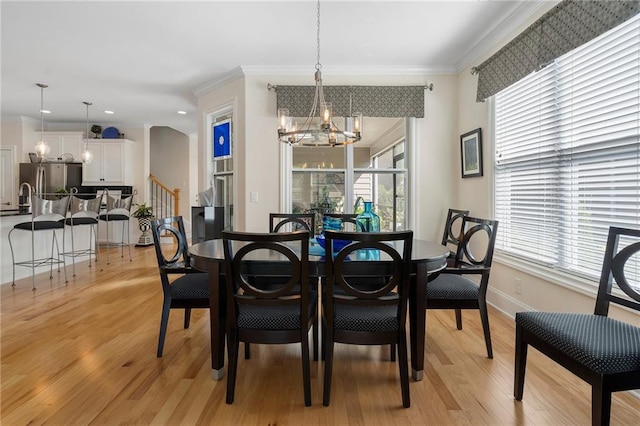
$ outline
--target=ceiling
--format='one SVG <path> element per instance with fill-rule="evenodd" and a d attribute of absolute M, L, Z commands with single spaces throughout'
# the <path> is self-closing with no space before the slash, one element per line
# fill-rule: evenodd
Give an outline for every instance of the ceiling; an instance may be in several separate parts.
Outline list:
<path fill-rule="evenodd" d="M 239 72 L 273 75 L 309 75 L 309 85 L 313 84 L 316 59 L 316 0 L 211 1 L 1 1 L 1 118 L 28 117 L 40 120 L 40 90 L 34 83 L 46 83 L 44 106 L 53 113 L 45 115 L 45 121 L 59 126 L 64 123 L 85 123 L 86 113 L 85 100 L 93 103 L 89 110 L 90 124 L 168 126 L 188 134 L 197 132 L 197 103 L 194 91 Z M 325 84 L 331 84 L 331 72 L 347 75 L 366 75 L 386 73 L 413 74 L 456 73 L 470 65 L 489 42 L 495 43 L 540 7 L 541 0 L 519 1 L 450 0 L 446 1 L 353 1 L 321 0 L 321 61 Z M 116 114 L 106 115 L 103 110 L 112 110 Z M 188 113 L 179 116 L 178 109 Z"/>

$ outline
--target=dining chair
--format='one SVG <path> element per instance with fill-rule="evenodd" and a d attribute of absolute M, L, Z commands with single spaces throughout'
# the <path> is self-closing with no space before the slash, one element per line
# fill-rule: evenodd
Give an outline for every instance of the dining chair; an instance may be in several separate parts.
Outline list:
<path fill-rule="evenodd" d="M 462 222 L 459 242 L 453 264 L 440 272 L 439 276 L 428 282 L 426 286 L 426 309 L 455 309 L 457 330 L 462 330 L 462 318 L 461 309 L 474 309 L 479 310 L 483 329 L 488 358 L 493 358 L 492 348 L 486 298 L 498 225 L 498 221 L 464 216 Z"/>
<path fill-rule="evenodd" d="M 376 233 L 325 231 L 326 243 L 325 267 L 326 277 L 322 300 L 323 342 L 325 357 L 323 397 L 323 405 L 328 406 L 330 402 L 335 343 L 341 343 L 363 345 L 396 345 L 398 352 L 402 400 L 403 407 L 408 408 L 410 404 L 408 359 L 406 337 L 406 324 L 413 231 Z M 351 280 L 355 277 L 360 278 L 364 276 L 375 278 L 383 276 L 385 280 L 371 279 L 372 284 L 363 289 L 360 281 L 356 284 Z M 333 240 L 346 240 L 352 242 L 338 250 L 334 250 Z M 381 260 L 389 258 L 390 265 L 385 262 L 377 262 L 373 265 L 372 259 Z M 395 248 L 399 243 L 403 247 L 399 249 Z"/>
<path fill-rule="evenodd" d="M 68 214 L 64 220 L 63 243 L 63 255 L 72 258 L 73 272 L 73 276 L 76 276 L 75 269 L 75 257 L 88 256 L 89 260 L 89 267 L 91 267 L 92 261 L 92 257 L 95 256 L 96 265 L 99 261 L 98 250 L 98 217 L 100 213 L 102 199 L 104 194 L 87 196 L 78 196 L 76 187 L 71 192 L 69 199 Z M 78 227 L 89 227 L 89 244 L 87 248 L 76 249 L 74 229 Z M 65 236 L 67 228 L 70 229 L 71 251 L 67 251 L 65 247 L 67 238 Z"/>
<path fill-rule="evenodd" d="M 448 211 L 441 244 L 449 248 L 450 252 L 449 257 L 450 263 L 453 263 L 459 242 L 462 221 L 463 217 L 469 214 L 469 210 L 450 209 Z"/>
<path fill-rule="evenodd" d="M 182 216 L 174 216 L 151 221 L 151 227 L 162 287 L 164 297 L 161 318 L 157 352 L 157 357 L 162 357 L 170 310 L 175 309 L 184 309 L 184 329 L 189 328 L 190 324 L 191 310 L 199 308 L 209 308 L 209 283 L 208 274 L 191 268 L 190 258 L 188 252 L 188 244 Z"/>
<path fill-rule="evenodd" d="M 609 308 L 611 303 L 640 312 L 640 288 L 624 273 L 638 268 L 638 254 L 640 250 L 640 230 L 610 227 L 607 240 L 594 313 L 536 312 L 517 312 L 515 320 L 516 327 L 515 350 L 514 394 L 516 400 L 521 401 L 523 396 L 528 345 L 535 348 L 585 381 L 592 386 L 592 425 L 609 425 L 610 419 L 612 392 L 640 389 L 640 327 L 608 317 Z"/>
<path fill-rule="evenodd" d="M 108 190 L 104 189 L 104 202 L 106 202 L 106 208 L 105 212 L 99 215 L 98 220 L 106 223 L 107 247 L 107 264 L 110 264 L 109 251 L 109 247 L 113 244 L 122 248 L 121 257 L 124 258 L 124 247 L 128 247 L 129 260 L 132 261 L 131 255 L 130 236 L 130 225 L 131 210 L 134 194 L 118 198 L 110 196 Z M 114 243 L 110 239 L 111 235 L 109 229 L 109 223 L 120 222 L 122 225 L 122 233 L 120 241 Z M 125 233 L 127 241 L 125 244 Z"/>
<path fill-rule="evenodd" d="M 327 213 L 322 216 L 326 217 L 341 220 L 342 224 L 342 230 L 349 231 L 366 232 L 365 226 L 363 223 L 356 220 L 357 214 L 333 213 Z"/>
<path fill-rule="evenodd" d="M 310 362 L 308 336 L 311 325 L 317 321 L 317 310 L 318 293 L 309 289 L 309 231 L 297 231 L 285 233 L 252 233 L 225 231 L 222 233 L 225 261 L 225 275 L 227 298 L 227 346 L 229 359 L 226 402 L 231 405 L 234 400 L 238 361 L 238 349 L 240 341 L 260 344 L 280 344 L 301 343 L 304 396 L 305 406 L 311 406 Z M 271 276 L 286 277 L 279 286 L 264 288 L 252 285 L 251 276 Z M 281 257 L 286 266 L 280 265 L 276 271 L 272 266 L 251 259 L 262 252 Z"/>
<path fill-rule="evenodd" d="M 314 237 L 316 229 L 315 218 L 315 213 L 270 213 L 269 218 L 269 233 L 286 231 L 287 232 L 299 230 L 304 230 L 308 231 L 310 236 Z"/>
<path fill-rule="evenodd" d="M 50 265 L 50 279 L 53 279 L 53 266 L 57 265 L 59 270 L 59 266 L 62 265 L 65 277 L 65 284 L 67 281 L 65 258 L 60 250 L 56 233 L 57 230 L 64 230 L 64 219 L 66 218 L 69 201 L 69 196 L 61 196 L 58 194 L 33 194 L 31 197 L 31 206 L 32 212 L 30 221 L 18 223 L 9 231 L 8 236 L 9 243 L 12 259 L 12 285 L 15 286 L 15 266 L 31 267 L 32 271 L 32 289 L 36 290 L 35 281 L 35 268 Z M 13 244 L 12 237 L 16 231 L 23 232 L 30 232 L 31 242 L 30 250 L 31 258 L 28 260 L 16 262 Z M 45 257 L 36 258 L 36 244 L 35 239 L 36 233 L 43 234 L 51 232 L 51 251 L 49 256 Z"/>
<path fill-rule="evenodd" d="M 269 218 L 269 233 L 285 232 L 289 232 L 297 230 L 305 230 L 309 232 L 310 238 L 315 234 L 315 213 L 270 213 Z M 274 285 L 280 287 L 282 279 L 278 277 L 257 276 L 252 278 L 252 284 L 263 289 L 266 289 Z M 251 355 L 250 342 L 244 342 L 244 355 L 245 359 L 250 359 Z M 318 325 L 315 321 L 313 328 L 313 341 L 318 343 Z M 313 344 L 313 360 L 318 361 L 318 344 Z M 317 293 L 317 285 L 311 285 Z"/>

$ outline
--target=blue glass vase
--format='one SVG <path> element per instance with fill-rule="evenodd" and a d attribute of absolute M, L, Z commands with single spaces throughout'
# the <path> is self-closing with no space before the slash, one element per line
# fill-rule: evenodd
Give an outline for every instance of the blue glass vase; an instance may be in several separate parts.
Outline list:
<path fill-rule="evenodd" d="M 356 217 L 356 221 L 357 221 L 363 225 L 365 232 L 380 232 L 380 218 L 377 214 L 373 212 L 373 203 L 369 201 L 364 201 L 364 211 Z"/>

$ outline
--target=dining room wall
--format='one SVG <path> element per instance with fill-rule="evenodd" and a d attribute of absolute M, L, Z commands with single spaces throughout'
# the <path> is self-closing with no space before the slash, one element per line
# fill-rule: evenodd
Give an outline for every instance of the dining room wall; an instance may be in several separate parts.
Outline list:
<path fill-rule="evenodd" d="M 276 136 L 276 93 L 267 89 L 267 84 L 308 85 L 313 83 L 311 75 L 266 75 L 245 70 L 245 75 L 211 90 L 199 97 L 198 106 L 201 117 L 235 99 L 237 113 L 234 118 L 234 166 L 236 173 L 235 195 L 238 207 L 234 209 L 236 230 L 264 231 L 269 213 L 280 211 L 282 157 L 281 145 Z M 412 227 L 417 238 L 438 239 L 444 219 L 443 211 L 450 203 L 453 196 L 453 183 L 451 179 L 453 162 L 449 160 L 454 150 L 456 126 L 457 75 L 398 74 L 361 76 L 333 74 L 325 70 L 324 85 L 419 85 L 434 84 L 434 90 L 425 92 L 425 117 L 416 119 L 416 155 L 415 180 L 415 207 L 418 217 Z M 206 189 L 206 164 L 209 160 L 203 155 L 201 159 L 203 171 L 200 175 L 201 190 Z M 258 193 L 258 202 L 252 203 L 249 196 L 253 192 Z M 204 140 L 205 129 L 201 126 L 200 141 Z"/>

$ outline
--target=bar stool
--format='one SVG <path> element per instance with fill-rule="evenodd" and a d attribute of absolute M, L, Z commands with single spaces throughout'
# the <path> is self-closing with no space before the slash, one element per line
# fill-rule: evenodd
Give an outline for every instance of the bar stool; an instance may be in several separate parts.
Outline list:
<path fill-rule="evenodd" d="M 63 196 L 61 197 L 57 194 L 35 194 L 31 196 L 31 202 L 32 216 L 30 221 L 17 224 L 12 228 L 8 235 L 13 267 L 12 271 L 13 273 L 12 285 L 15 286 L 15 266 L 31 267 L 32 271 L 32 289 L 36 290 L 35 281 L 35 268 L 48 265 L 50 266 L 50 279 L 53 279 L 53 265 L 63 265 L 65 280 L 67 284 L 66 266 L 64 257 L 60 251 L 56 234 L 56 230 L 62 229 L 64 233 L 64 221 L 66 217 L 69 201 L 69 196 Z M 16 262 L 15 257 L 12 239 L 14 231 L 31 232 L 31 259 L 23 261 Z M 52 235 L 51 250 L 50 256 L 46 257 L 36 258 L 35 244 L 35 237 L 36 233 L 45 234 L 50 231 Z M 45 199 L 45 195 L 54 199 Z M 54 246 L 56 251 L 56 255 L 54 258 Z"/>
<path fill-rule="evenodd" d="M 120 246 L 122 248 L 121 257 L 124 258 L 124 247 L 127 246 L 129 254 L 129 260 L 132 262 L 130 246 L 130 236 L 129 227 L 132 202 L 135 192 L 127 197 L 117 198 L 110 196 L 107 189 L 105 189 L 104 194 L 106 205 L 106 211 L 98 216 L 98 220 L 106 223 L 107 249 L 107 264 L 110 264 L 109 251 L 109 247 L 112 245 Z M 122 222 L 122 234 L 120 242 L 110 242 L 109 222 Z M 124 242 L 125 232 L 127 237 L 127 243 Z"/>
<path fill-rule="evenodd" d="M 73 188 L 69 201 L 68 215 L 63 222 L 65 226 L 63 236 L 66 234 L 66 229 L 69 228 L 71 235 L 71 251 L 66 251 L 65 247 L 66 243 L 66 237 L 63 237 L 63 255 L 72 258 L 73 270 L 73 276 L 76 277 L 75 268 L 75 258 L 81 256 L 89 256 L 89 266 L 91 268 L 92 256 L 95 256 L 96 265 L 99 261 L 98 252 L 98 237 L 97 228 L 99 224 L 98 218 L 100 213 L 101 205 L 103 194 L 87 197 L 77 195 L 77 189 Z M 87 248 L 77 249 L 75 247 L 74 228 L 80 226 L 84 227 L 89 226 L 89 244 Z"/>

